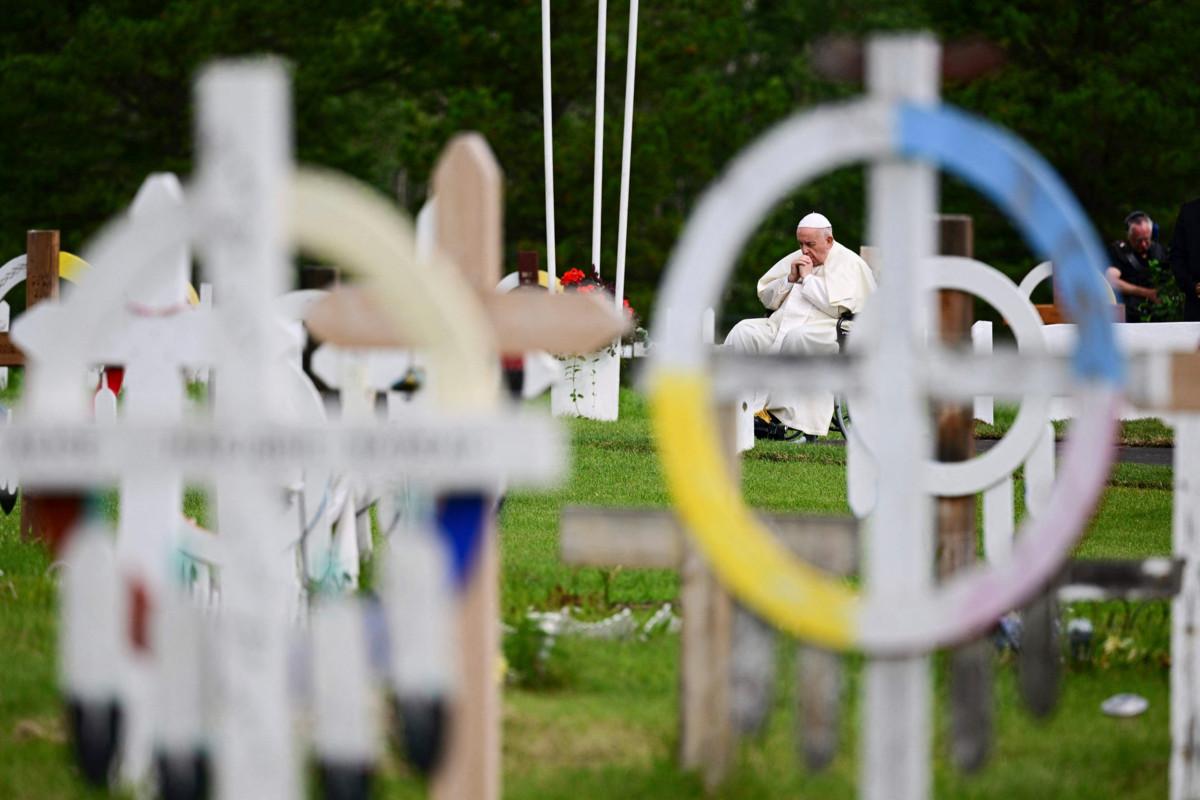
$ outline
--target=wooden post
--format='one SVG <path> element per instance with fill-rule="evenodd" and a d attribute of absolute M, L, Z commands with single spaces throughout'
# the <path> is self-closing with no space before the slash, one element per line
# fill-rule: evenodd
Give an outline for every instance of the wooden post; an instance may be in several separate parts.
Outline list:
<path fill-rule="evenodd" d="M 734 613 L 732 600 L 709 569 L 699 552 L 689 543 L 686 548 L 681 570 L 682 587 L 680 603 L 682 616 L 680 690 L 680 761 L 685 769 L 701 769 L 706 789 L 712 790 L 724 780 L 728 773 L 736 740 L 733 730 L 730 699 L 732 643 Z M 722 439 L 727 455 L 727 463 L 736 485 L 740 485 L 740 459 L 733 443 L 734 413 L 733 408 L 721 408 L 719 412 Z"/>
<path fill-rule="evenodd" d="M 481 535 L 480 551 L 460 607 L 459 626 L 462 680 L 453 713 L 448 750 L 433 780 L 431 796 L 440 800 L 498 800 L 500 793 L 501 700 L 498 669 L 500 649 L 499 610 L 499 557 L 494 516 L 489 514 Z M 500 278 L 503 221 L 502 174 L 489 147 L 479 134 L 459 134 L 448 145 L 434 171 L 433 183 L 436 200 L 436 244 L 480 293 L 491 292 Z"/>
<path fill-rule="evenodd" d="M 56 300 L 59 295 L 58 270 L 60 250 L 60 235 L 58 230 L 32 230 L 27 232 L 27 246 L 26 309 L 44 300 Z"/>
<path fill-rule="evenodd" d="M 1036 717 L 1043 718 L 1049 715 L 1057 703 L 1060 687 L 1062 671 L 1060 661 L 1061 645 L 1057 623 L 1059 615 L 1057 599 L 1052 587 L 1034 600 L 1022 611 L 1022 646 L 1019 651 L 1017 665 L 1019 692 L 1028 710 Z M 1054 481 L 1055 465 L 1055 435 L 1053 426 L 1048 420 L 1025 463 L 1024 474 L 1026 511 L 1031 518 L 1045 513 Z"/>
<path fill-rule="evenodd" d="M 26 310 L 39 302 L 49 299 L 58 299 L 59 232 L 55 230 L 32 230 L 27 232 L 26 265 Z M 0 334 L 0 366 L 22 366 L 24 362 L 23 353 L 12 343 L 9 332 L 3 330 Z"/>
<path fill-rule="evenodd" d="M 518 254 L 518 285 L 522 287 L 530 286 L 536 289 L 539 285 L 539 264 L 538 253 L 533 251 L 520 251 Z"/>
<path fill-rule="evenodd" d="M 58 296 L 58 269 L 60 246 L 60 235 L 58 230 L 29 230 L 27 234 L 26 310 L 44 300 L 56 300 Z M 40 539 L 55 549 L 65 533 L 50 521 L 61 516 L 42 506 L 51 499 L 22 490 L 21 513 L 19 527 L 21 539 L 27 541 Z M 11 342 L 6 332 L 0 335 L 0 363 L 10 366 L 22 365 L 24 361 L 22 354 Z M 66 496 L 58 496 L 54 505 L 59 506 L 64 502 L 71 504 Z M 72 520 L 80 509 L 76 505 L 71 516 Z"/>
<path fill-rule="evenodd" d="M 957 766 L 968 771 L 978 770 L 985 762 L 991 736 L 991 654 L 986 640 L 979 640 L 956 649 L 950 656 L 951 755 Z M 937 498 L 937 572 L 942 580 L 976 561 L 975 496 Z M 974 415 L 972 404 L 941 403 L 936 405 L 939 460 L 946 462 L 966 461 L 974 456 Z M 944 345 L 960 348 L 970 344 L 973 319 L 973 296 L 963 292 L 942 289 L 939 293 L 941 339 Z M 939 215 L 939 254 L 973 257 L 973 219 L 967 215 Z"/>

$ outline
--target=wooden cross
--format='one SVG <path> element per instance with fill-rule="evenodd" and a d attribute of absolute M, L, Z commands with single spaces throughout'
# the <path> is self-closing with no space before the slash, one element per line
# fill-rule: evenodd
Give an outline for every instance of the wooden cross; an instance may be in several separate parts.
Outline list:
<path fill-rule="evenodd" d="M 684 534 L 676 517 L 668 511 L 567 507 L 560 519 L 560 555 L 565 563 L 578 566 L 678 569 L 681 575 L 680 740 L 679 761 L 684 768 L 701 770 L 707 788 L 713 789 L 725 779 L 731 767 L 739 730 L 756 728 L 764 718 L 774 680 L 774 642 L 764 625 L 736 606 Z M 819 649 L 801 645 L 799 658 L 801 722 L 797 730 L 809 766 L 820 767 L 828 764 L 836 747 L 841 685 L 840 658 Z M 857 522 L 854 518 L 768 515 L 764 519 L 789 549 L 809 562 L 836 575 L 852 575 L 857 569 Z M 732 434 L 736 416 L 732 408 L 721 416 L 728 424 L 725 430 L 731 468 L 741 471 Z"/>
<path fill-rule="evenodd" d="M 624 329 L 625 321 L 607 304 L 582 295 L 553 295 L 546 293 L 495 294 L 494 289 L 500 278 L 502 235 L 502 179 L 499 167 L 483 139 L 474 133 L 452 139 L 433 172 L 434 247 L 459 269 L 487 309 L 501 353 L 517 353 L 532 349 L 587 348 L 610 340 Z M 498 561 L 494 523 L 490 516 L 482 547 L 464 597 L 459 622 L 462 662 L 473 667 L 464 674 L 447 756 L 434 779 L 433 796 L 440 798 L 498 798 L 500 789 L 500 704 L 496 673 L 487 666 L 499 662 Z M 316 337 L 342 348 L 396 348 L 416 345 L 397 336 L 367 293 L 350 285 L 334 291 L 310 311 L 306 322 Z"/>

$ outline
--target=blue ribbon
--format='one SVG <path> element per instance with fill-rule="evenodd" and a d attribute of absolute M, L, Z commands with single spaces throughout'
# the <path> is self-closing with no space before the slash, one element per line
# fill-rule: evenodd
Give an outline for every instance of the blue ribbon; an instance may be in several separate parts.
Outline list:
<path fill-rule="evenodd" d="M 484 533 L 487 516 L 490 511 L 491 500 L 482 494 L 470 493 L 444 495 L 439 498 L 436 517 L 438 529 L 446 544 L 451 557 L 452 574 L 457 588 L 464 588 L 475 565 Z"/>

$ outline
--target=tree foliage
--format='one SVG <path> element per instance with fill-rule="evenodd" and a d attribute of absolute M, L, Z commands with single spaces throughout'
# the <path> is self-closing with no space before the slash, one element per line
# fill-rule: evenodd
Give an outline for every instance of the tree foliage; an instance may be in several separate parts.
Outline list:
<path fill-rule="evenodd" d="M 77 248 L 103 221 L 126 206 L 147 172 L 191 172 L 191 83 L 211 58 L 275 52 L 292 63 L 297 157 L 349 171 L 415 210 L 423 199 L 434 157 L 452 132 L 469 127 L 486 135 L 507 174 L 506 255 L 544 245 L 539 2 L 472 3 L 449 0 L 344 0 L 336 4 L 254 0 L 54 0 L 41 4 L 11 4 L 0 24 L 0 242 L 11 255 L 20 251 L 27 227 L 60 227 L 67 248 Z M 798 110 L 861 91 L 860 87 L 821 81 L 810 68 L 810 48 L 823 34 L 926 27 L 947 40 L 979 35 L 1002 45 L 1009 61 L 998 73 L 944 90 L 947 99 L 1011 129 L 1031 143 L 1059 170 L 1107 239 L 1119 237 L 1122 216 L 1136 206 L 1151 213 L 1168 235 L 1176 207 L 1196 193 L 1200 170 L 1190 136 L 1197 122 L 1196 57 L 1186 35 L 1200 20 L 1200 7 L 1154 0 L 1119 3 L 912 1 L 648 0 L 641 5 L 628 252 L 628 291 L 636 307 L 646 311 L 669 253 L 698 197 L 734 154 L 773 124 Z M 590 262 L 596 3 L 553 3 L 555 175 L 559 271 Z M 726 317 L 758 313 L 752 281 L 790 246 L 795 219 L 816 208 L 833 218 L 838 237 L 854 247 L 864 242 L 863 169 L 852 166 L 801 189 L 771 212 L 746 244 L 728 294 Z M 627 5 L 613 2 L 608 23 L 602 273 L 611 278 L 615 258 Z M 982 199 L 950 178 L 943 186 L 943 209 L 976 215 L 978 257 L 1020 275 L 1033 263 L 1018 234 Z"/>

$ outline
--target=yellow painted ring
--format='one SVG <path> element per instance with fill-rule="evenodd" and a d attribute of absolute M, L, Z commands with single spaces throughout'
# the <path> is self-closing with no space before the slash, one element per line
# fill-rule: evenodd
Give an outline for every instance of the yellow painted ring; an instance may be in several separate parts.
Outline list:
<path fill-rule="evenodd" d="M 59 260 L 59 277 L 72 283 L 76 283 L 82 275 L 91 269 L 91 265 L 83 259 L 67 251 L 60 251 Z M 194 306 L 199 305 L 200 301 L 199 295 L 190 282 L 186 287 L 186 300 L 188 304 Z"/>
<path fill-rule="evenodd" d="M 678 513 L 709 563 L 719 565 L 722 579 L 731 591 L 787 632 L 831 649 L 844 650 L 857 643 L 857 621 L 863 601 L 843 582 L 792 556 L 743 504 L 738 483 L 733 480 L 717 447 L 717 437 L 698 435 L 694 432 L 717 430 L 718 423 L 708 401 L 711 395 L 708 380 L 702 373 L 663 367 L 650 388 L 650 403 L 664 474 Z"/>
<path fill-rule="evenodd" d="M 59 277 L 73 283 L 77 282 L 80 275 L 91 267 L 87 262 L 74 254 L 64 251 L 60 251 L 58 269 Z"/>

